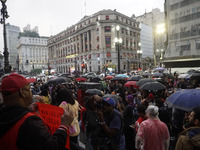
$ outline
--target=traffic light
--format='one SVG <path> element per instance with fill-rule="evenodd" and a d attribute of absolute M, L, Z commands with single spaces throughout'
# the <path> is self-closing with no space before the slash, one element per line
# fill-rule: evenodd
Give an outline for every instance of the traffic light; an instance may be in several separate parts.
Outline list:
<path fill-rule="evenodd" d="M 84 64 L 81 64 L 82 69 L 84 66 Z"/>

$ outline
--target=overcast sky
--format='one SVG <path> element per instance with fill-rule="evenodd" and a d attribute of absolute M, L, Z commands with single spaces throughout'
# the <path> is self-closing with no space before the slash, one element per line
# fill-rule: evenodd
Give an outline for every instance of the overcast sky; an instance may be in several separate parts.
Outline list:
<path fill-rule="evenodd" d="M 10 17 L 6 21 L 6 22 L 20 27 L 21 31 L 27 24 L 31 24 L 31 28 L 38 26 L 39 28 L 39 32 L 40 36 L 47 36 L 54 35 L 62 31 L 81 20 L 84 15 L 90 15 L 95 13 L 101 10 L 106 9 L 116 10 L 117 11 L 130 17 L 133 13 L 137 16 L 144 14 L 146 9 L 146 12 L 150 12 L 154 8 L 160 8 L 162 12 L 164 9 L 164 0 L 7 0 L 6 4 L 7 6 L 8 13 Z M 3 47 L 3 29 L 1 24 L 0 29 L 0 51 Z"/>

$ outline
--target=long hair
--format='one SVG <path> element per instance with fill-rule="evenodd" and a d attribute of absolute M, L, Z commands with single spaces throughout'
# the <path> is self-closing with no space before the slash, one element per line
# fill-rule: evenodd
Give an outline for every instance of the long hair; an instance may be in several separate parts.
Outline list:
<path fill-rule="evenodd" d="M 73 105 L 75 104 L 75 101 L 72 94 L 68 89 L 64 88 L 62 89 L 60 89 L 57 93 L 57 95 L 56 100 L 58 104 L 59 102 L 59 104 L 63 101 L 65 101 L 70 104 Z"/>

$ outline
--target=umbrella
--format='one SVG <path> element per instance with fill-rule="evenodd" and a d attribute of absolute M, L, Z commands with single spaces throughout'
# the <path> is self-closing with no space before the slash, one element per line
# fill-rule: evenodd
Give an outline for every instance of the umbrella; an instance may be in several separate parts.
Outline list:
<path fill-rule="evenodd" d="M 76 78 L 76 81 L 80 81 L 78 82 L 85 81 L 83 82 L 87 81 L 87 79 L 82 77 L 78 77 L 80 78 Z"/>
<path fill-rule="evenodd" d="M 140 89 L 145 90 L 150 90 L 152 91 L 163 90 L 167 88 L 162 84 L 158 82 L 150 82 L 146 83 L 140 87 Z"/>
<path fill-rule="evenodd" d="M 190 80 L 195 80 L 199 81 L 200 79 L 200 73 L 195 73 L 193 74 L 192 74 L 190 78 L 192 79 Z"/>
<path fill-rule="evenodd" d="M 47 84 L 49 85 L 53 84 L 53 85 L 65 83 L 63 82 L 70 82 L 72 81 L 68 79 L 63 77 L 56 77 L 58 78 L 53 78 L 48 81 Z"/>
<path fill-rule="evenodd" d="M 163 76 L 167 77 L 169 79 L 174 79 L 174 76 L 168 73 L 163 73 Z"/>
<path fill-rule="evenodd" d="M 152 73 L 144 72 L 143 71 L 142 76 L 150 76 L 151 74 Z"/>
<path fill-rule="evenodd" d="M 191 69 L 186 73 L 189 74 L 200 73 L 200 71 L 198 70 Z"/>
<path fill-rule="evenodd" d="M 114 81 L 125 81 L 125 78 L 121 77 L 115 77 L 110 80 Z"/>
<path fill-rule="evenodd" d="M 104 95 L 103 91 L 96 89 L 89 89 L 84 92 L 87 93 L 91 95 L 95 95 L 96 94 L 100 96 L 103 96 Z"/>
<path fill-rule="evenodd" d="M 116 103 L 117 104 L 119 100 L 119 97 L 116 95 L 111 94 L 107 94 L 103 96 L 102 99 L 109 98 L 107 97 L 114 99 L 114 100 Z"/>
<path fill-rule="evenodd" d="M 105 79 L 111 79 L 115 77 L 113 76 L 109 76 L 111 75 L 107 76 L 106 75 Z"/>
<path fill-rule="evenodd" d="M 116 77 L 129 78 L 126 74 L 119 74 L 114 77 Z"/>
<path fill-rule="evenodd" d="M 140 81 L 138 80 L 143 79 L 143 77 L 138 75 L 134 75 L 136 76 L 132 76 L 129 80 L 128 78 L 128 81 Z"/>
<path fill-rule="evenodd" d="M 134 88 L 138 88 L 140 87 L 135 84 L 138 82 L 134 81 L 127 81 L 124 85 L 124 87 L 129 87 L 133 86 Z"/>
<path fill-rule="evenodd" d="M 78 85 L 78 89 L 85 89 L 83 90 L 92 89 L 101 89 L 101 83 L 87 82 L 80 82 Z"/>
<path fill-rule="evenodd" d="M 153 73 L 152 76 L 155 77 L 162 77 L 164 75 L 161 73 L 155 72 L 157 73 Z"/>
<path fill-rule="evenodd" d="M 177 91 L 167 98 L 166 103 L 167 103 L 169 107 L 171 107 L 179 109 L 186 111 L 190 111 L 195 107 L 199 107 L 200 105 L 200 89 L 183 89 L 179 91 Z"/>
<path fill-rule="evenodd" d="M 90 82 L 93 82 L 100 83 L 98 82 L 102 80 L 98 77 L 94 77 L 90 79 Z"/>
<path fill-rule="evenodd" d="M 188 74 L 182 74 L 177 77 L 180 79 L 184 79 L 188 77 L 189 76 L 191 75 Z"/>
<path fill-rule="evenodd" d="M 155 80 L 146 78 L 144 79 L 142 79 L 137 82 L 136 85 L 141 86 L 146 83 L 151 82 L 157 82 Z"/>
<path fill-rule="evenodd" d="M 166 69 L 167 68 L 158 67 L 160 68 L 156 68 L 153 70 L 158 71 L 162 71 Z"/>

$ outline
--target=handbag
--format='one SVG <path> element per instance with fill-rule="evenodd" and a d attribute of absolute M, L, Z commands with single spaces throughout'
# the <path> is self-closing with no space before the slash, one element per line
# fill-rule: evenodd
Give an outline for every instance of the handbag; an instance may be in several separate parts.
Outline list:
<path fill-rule="evenodd" d="M 77 132 L 76 127 L 74 126 L 69 126 L 69 135 L 71 135 Z"/>

